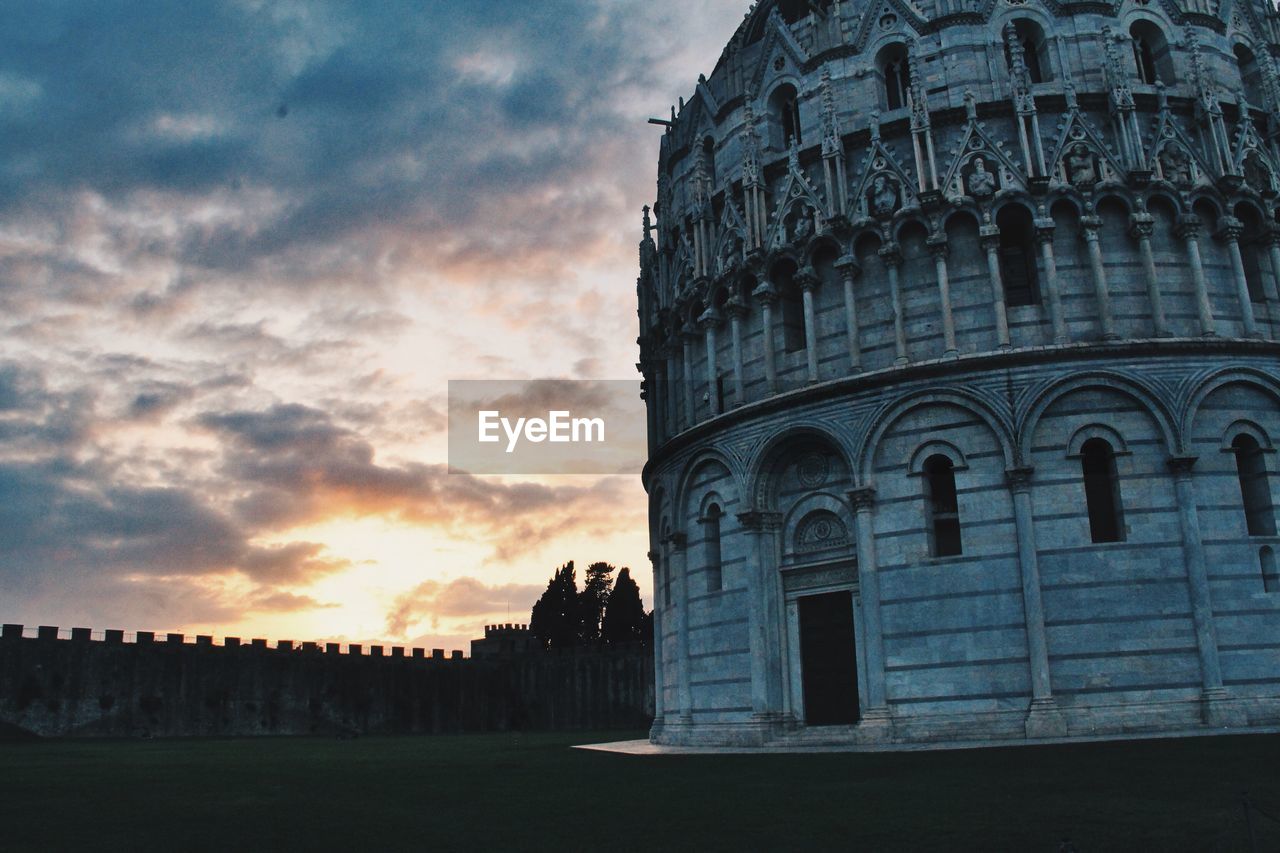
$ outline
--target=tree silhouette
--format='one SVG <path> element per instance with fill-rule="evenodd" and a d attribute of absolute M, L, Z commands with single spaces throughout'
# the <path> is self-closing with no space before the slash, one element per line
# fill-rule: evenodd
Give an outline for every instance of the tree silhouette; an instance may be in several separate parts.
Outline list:
<path fill-rule="evenodd" d="M 597 562 L 590 565 L 585 572 L 584 587 L 579 596 L 579 611 L 581 623 L 581 640 L 587 644 L 600 641 L 603 618 L 613 583 L 612 574 L 616 569 L 606 562 Z"/>
<path fill-rule="evenodd" d="M 529 630 L 545 647 L 562 648 L 578 644 L 581 633 L 581 617 L 574 562 L 570 561 L 555 572 L 542 596 L 532 607 Z"/>
<path fill-rule="evenodd" d="M 602 635 L 605 642 L 616 643 L 646 641 L 645 629 L 646 617 L 638 586 L 631 577 L 629 569 L 624 567 L 619 572 L 606 606 L 603 619 Z"/>

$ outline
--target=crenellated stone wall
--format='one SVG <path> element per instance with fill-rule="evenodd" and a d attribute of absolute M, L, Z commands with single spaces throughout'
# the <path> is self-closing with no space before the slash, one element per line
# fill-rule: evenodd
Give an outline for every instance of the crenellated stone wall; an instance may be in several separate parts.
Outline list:
<path fill-rule="evenodd" d="M 67 639 L 54 627 L 40 627 L 37 637 L 24 637 L 21 625 L 6 625 L 0 638 L 0 725 L 42 736 L 81 737 L 410 734 L 523 730 L 642 728 L 652 719 L 653 656 L 645 647 L 514 653 L 476 659 L 434 650 L 373 647 L 280 643 L 271 646 L 263 639 L 244 644 L 234 637 L 215 645 L 212 637 L 197 637 L 193 644 L 177 633 L 157 641 L 153 634 L 139 631 L 134 642 L 125 642 L 124 631 L 109 631 L 96 640 L 87 629 L 75 629 Z"/>

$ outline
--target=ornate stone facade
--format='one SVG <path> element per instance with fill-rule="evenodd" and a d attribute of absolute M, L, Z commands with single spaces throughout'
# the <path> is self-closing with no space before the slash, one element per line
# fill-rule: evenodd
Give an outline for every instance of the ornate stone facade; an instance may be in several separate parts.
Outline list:
<path fill-rule="evenodd" d="M 1280 17 L 1262 0 L 952 0 L 774 1 L 755 4 L 710 75 L 679 108 L 662 138 L 655 222 L 646 209 L 638 297 L 652 458 L 646 470 L 655 579 L 658 701 L 652 739 L 670 743 L 846 742 L 1010 738 L 1280 724 L 1280 586 L 1274 501 L 1280 428 L 1280 118 Z"/>

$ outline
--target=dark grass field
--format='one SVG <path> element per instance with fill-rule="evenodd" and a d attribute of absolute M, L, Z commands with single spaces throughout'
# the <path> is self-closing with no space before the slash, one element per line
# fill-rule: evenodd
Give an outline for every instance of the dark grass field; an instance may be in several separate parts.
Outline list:
<path fill-rule="evenodd" d="M 1247 789 L 1257 805 L 1280 817 L 1280 736 L 1268 735 L 913 753 L 637 757 L 570 750 L 570 744 L 622 739 L 626 733 L 406 737 L 402 738 L 125 741 L 45 741 L 0 744 L 0 850 L 744 850 L 921 850 L 1056 851 L 1066 835 L 1081 853 L 1102 850 L 1250 850 L 1240 794 Z M 1280 827 L 1256 815 L 1257 850 L 1280 851 Z"/>

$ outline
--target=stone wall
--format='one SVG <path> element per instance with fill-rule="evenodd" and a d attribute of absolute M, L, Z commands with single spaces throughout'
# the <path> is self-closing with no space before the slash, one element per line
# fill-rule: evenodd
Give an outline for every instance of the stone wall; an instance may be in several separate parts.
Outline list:
<path fill-rule="evenodd" d="M 76 629 L 71 639 L 59 639 L 57 628 L 41 628 L 39 637 L 23 637 L 21 626 L 6 626 L 0 641 L 0 727 L 12 726 L 41 736 L 154 737 L 337 734 L 414 734 L 481 731 L 644 728 L 652 718 L 652 656 L 647 648 L 542 652 L 503 659 L 481 660 L 399 649 L 349 647 L 258 643 L 243 645 L 230 639 L 219 646 L 202 636 L 193 645 L 177 634 L 158 642 L 144 632 L 140 642 L 125 643 L 122 632 L 108 632 L 104 640 L 93 639 L 87 629 Z"/>

